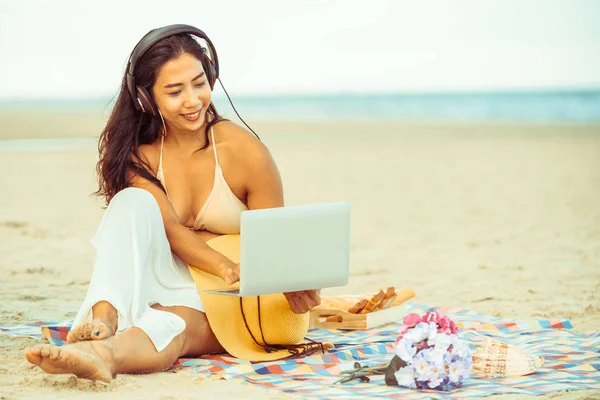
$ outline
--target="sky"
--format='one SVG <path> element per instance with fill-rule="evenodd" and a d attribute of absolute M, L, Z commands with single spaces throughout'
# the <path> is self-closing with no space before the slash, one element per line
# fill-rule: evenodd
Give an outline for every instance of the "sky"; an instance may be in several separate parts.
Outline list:
<path fill-rule="evenodd" d="M 224 0 L 66 1 L 0 0 L 0 100 L 21 99 L 67 99 L 112 97 L 118 90 L 130 52 L 141 37 L 153 28 L 176 23 L 190 24 L 204 30 L 215 45 L 219 57 L 222 81 L 229 92 L 235 95 L 399 92 L 404 93 L 577 89 L 600 89 L 600 0 L 594 0 L 309 0 Z"/>

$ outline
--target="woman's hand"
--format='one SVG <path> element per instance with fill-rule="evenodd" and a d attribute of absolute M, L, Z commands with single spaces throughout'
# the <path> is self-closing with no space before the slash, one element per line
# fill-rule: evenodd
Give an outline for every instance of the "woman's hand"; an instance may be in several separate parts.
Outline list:
<path fill-rule="evenodd" d="M 237 264 L 230 261 L 230 262 L 221 267 L 223 272 L 221 277 L 229 286 L 239 281 L 240 271 L 240 265 L 238 262 Z"/>
<path fill-rule="evenodd" d="M 309 311 L 321 303 L 320 290 L 303 290 L 305 291 L 288 292 L 283 294 L 288 301 L 293 312 L 299 314 L 303 314 Z"/>

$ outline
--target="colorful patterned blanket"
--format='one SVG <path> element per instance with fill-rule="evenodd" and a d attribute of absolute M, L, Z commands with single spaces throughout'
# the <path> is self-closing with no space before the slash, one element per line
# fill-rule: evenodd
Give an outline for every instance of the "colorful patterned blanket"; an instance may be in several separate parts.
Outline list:
<path fill-rule="evenodd" d="M 589 335 L 575 333 L 569 330 L 573 326 L 566 320 L 512 321 L 462 309 L 439 307 L 440 311 L 450 316 L 461 329 L 462 338 L 473 343 L 479 335 L 488 335 L 546 359 L 546 363 L 534 374 L 518 378 L 484 379 L 473 376 L 461 388 L 449 393 L 405 389 L 385 386 L 382 377 L 373 377 L 370 383 L 360 383 L 332 384 L 340 378 L 341 371 L 351 368 L 355 360 L 364 365 L 379 364 L 389 360 L 393 351 L 393 342 L 397 335 L 399 324 L 394 323 L 366 331 L 339 331 L 319 329 L 311 329 L 308 335 L 309 339 L 331 343 L 336 346 L 326 354 L 315 355 L 301 359 L 261 363 L 252 363 L 235 359 L 226 355 L 208 356 L 196 359 L 180 359 L 171 369 L 172 373 L 201 375 L 209 379 L 237 380 L 270 389 L 311 399 L 366 398 L 453 398 L 480 397 L 495 394 L 515 394 L 538 395 L 563 390 L 590 389 L 600 389 L 600 332 Z M 60 346 L 64 341 L 71 321 L 63 321 L 58 323 L 47 323 L 39 322 L 7 327 L 0 327 L 0 331 L 9 335 L 42 338 Z M 422 313 L 430 307 L 410 303 L 411 311 Z"/>

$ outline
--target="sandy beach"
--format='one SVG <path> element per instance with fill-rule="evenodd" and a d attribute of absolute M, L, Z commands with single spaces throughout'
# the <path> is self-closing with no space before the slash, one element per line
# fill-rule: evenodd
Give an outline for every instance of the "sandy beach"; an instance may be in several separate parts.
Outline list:
<path fill-rule="evenodd" d="M 325 290 L 325 294 L 360 293 L 392 285 L 414 288 L 419 303 L 467 308 L 495 316 L 518 319 L 569 318 L 578 332 L 600 331 L 600 126 L 485 124 L 305 124 L 261 122 L 253 125 L 270 149 L 282 173 L 287 205 L 349 200 L 352 208 L 351 248 L 351 277 L 348 287 Z M 89 195 L 96 189 L 94 169 L 98 157 L 93 140 L 103 121 L 95 114 L 82 113 L 65 125 L 65 115 L 42 110 L 22 124 L 25 113 L 0 111 L 0 298 L 0 325 L 46 320 L 57 321 L 73 318 L 86 291 L 95 255 L 90 240 L 103 214 L 102 201 Z M 218 381 L 185 374 L 120 375 L 109 385 L 96 384 L 66 376 L 50 376 L 25 361 L 23 349 L 37 343 L 34 339 L 9 337 L 0 333 L 0 399 L 68 398 L 149 399 L 224 398 L 274 399 L 284 397 L 274 392 L 234 382 Z M 1 147 L 2 139 L 46 139 L 66 137 L 88 139 L 83 146 L 48 150 Z M 587 390 L 542 396 L 563 399 L 600 398 L 600 391 Z"/>

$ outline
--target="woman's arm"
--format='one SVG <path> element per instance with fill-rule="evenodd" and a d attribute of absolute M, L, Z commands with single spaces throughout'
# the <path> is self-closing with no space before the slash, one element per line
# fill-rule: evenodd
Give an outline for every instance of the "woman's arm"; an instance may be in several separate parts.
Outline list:
<path fill-rule="evenodd" d="M 196 235 L 179 221 L 176 213 L 166 195 L 161 189 L 151 182 L 146 179 L 134 174 L 130 173 L 129 181 L 131 186 L 143 189 L 151 193 L 156 200 L 160 209 L 167 237 L 173 252 L 185 262 L 224 279 L 226 283 L 231 284 L 239 281 L 239 266 L 223 255 L 209 247 L 201 237 Z"/>
<path fill-rule="evenodd" d="M 256 209 L 280 207 L 284 207 L 284 198 L 281 177 L 274 161 L 270 153 L 264 144 L 251 136 L 246 151 L 245 168 L 248 173 L 247 201 L 249 209 Z M 321 303 L 320 290 L 305 290 L 301 291 L 284 293 L 293 312 L 300 314 L 305 313 Z"/>
<path fill-rule="evenodd" d="M 282 182 L 280 174 L 272 157 L 266 146 L 256 138 L 252 137 L 247 137 L 249 142 L 246 147 L 244 162 L 244 167 L 247 174 L 247 205 L 250 210 L 259 209 L 282 207 L 284 206 L 284 198 Z"/>

